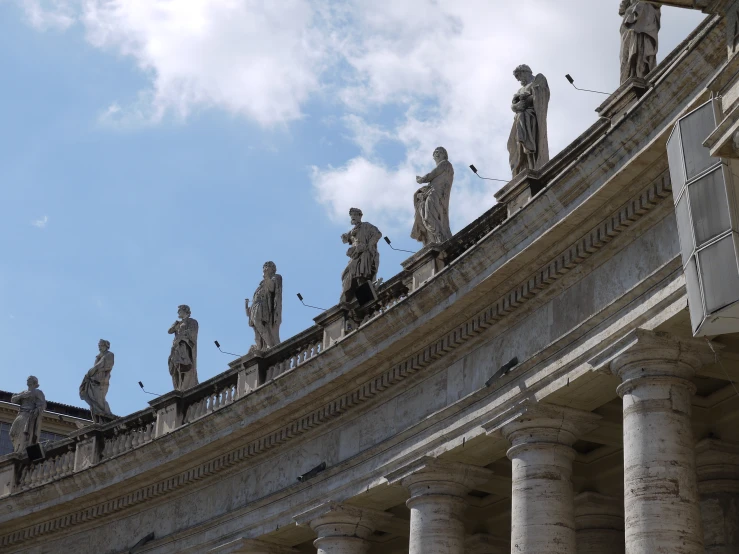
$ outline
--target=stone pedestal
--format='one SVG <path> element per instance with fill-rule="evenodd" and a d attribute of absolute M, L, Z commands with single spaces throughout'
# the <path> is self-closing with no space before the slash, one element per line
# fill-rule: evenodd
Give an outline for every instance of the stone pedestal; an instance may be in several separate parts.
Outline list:
<path fill-rule="evenodd" d="M 297 523 L 303 525 L 309 525 L 316 533 L 318 537 L 313 543 L 317 550 L 318 554 L 365 554 L 369 549 L 371 544 L 368 540 L 377 528 L 385 524 L 390 524 L 394 518 L 391 514 L 333 502 L 328 502 L 298 516 L 294 518 Z"/>
<path fill-rule="evenodd" d="M 575 498 L 575 515 L 577 550 L 577 554 L 625 554 L 625 549 L 623 503 L 622 498 L 611 497 L 592 492 L 579 493 Z"/>
<path fill-rule="evenodd" d="M 412 277 L 411 292 L 417 289 L 443 269 L 444 265 L 444 253 L 441 249 L 439 244 L 431 244 L 424 247 L 418 252 L 400 264 Z"/>
<path fill-rule="evenodd" d="M 465 545 L 464 513 L 467 506 L 467 493 L 473 488 L 492 478 L 492 470 L 460 463 L 442 461 L 427 456 L 394 472 L 386 477 L 389 483 L 402 485 L 408 489 L 411 497 L 406 503 L 411 512 L 410 527 L 409 554 L 465 554 Z"/>
<path fill-rule="evenodd" d="M 346 303 L 341 303 L 323 313 L 314 319 L 315 323 L 323 329 L 323 348 L 324 350 L 332 346 L 344 338 L 350 332 L 355 329 L 356 323 L 349 317 L 350 311 L 350 305 Z"/>
<path fill-rule="evenodd" d="M 623 380 L 617 391 L 623 399 L 623 423 L 626 550 L 629 554 L 653 554 L 659 552 L 674 554 L 703 554 L 704 548 L 696 477 L 695 446 L 691 424 L 691 401 L 696 388 L 689 380 L 700 366 L 714 358 L 705 341 L 692 340 L 680 341 L 648 331 L 636 330 L 626 339 L 624 352 L 611 362 L 611 370 Z"/>
<path fill-rule="evenodd" d="M 19 453 L 11 453 L 2 457 L 0 461 L 0 498 L 7 496 L 15 492 L 19 468 L 22 457 Z"/>
<path fill-rule="evenodd" d="M 705 439 L 696 444 L 698 485 L 706 554 L 733 554 L 739 551 L 739 444 L 711 439 Z"/>
<path fill-rule="evenodd" d="M 577 437 L 597 427 L 600 416 L 589 412 L 531 402 L 520 408 L 517 414 L 496 428 L 513 444 L 506 454 L 512 462 L 511 551 L 519 554 L 572 554 L 576 552 L 576 538 L 572 476 L 572 463 L 576 454 L 572 446 Z"/>
<path fill-rule="evenodd" d="M 497 201 L 506 205 L 508 218 L 526 205 L 537 194 L 545 187 L 539 171 L 531 170 L 524 170 L 513 178 L 508 184 L 503 187 L 494 195 Z"/>
<path fill-rule="evenodd" d="M 100 454 L 102 450 L 103 441 L 99 423 L 84 428 L 78 432 L 70 434 L 70 436 L 78 439 L 75 446 L 74 468 L 74 472 L 78 472 L 88 468 L 98 463 L 100 459 Z"/>
<path fill-rule="evenodd" d="M 149 405 L 156 410 L 156 415 L 155 438 L 168 434 L 181 426 L 184 418 L 183 395 L 182 391 L 172 391 L 149 402 Z"/>

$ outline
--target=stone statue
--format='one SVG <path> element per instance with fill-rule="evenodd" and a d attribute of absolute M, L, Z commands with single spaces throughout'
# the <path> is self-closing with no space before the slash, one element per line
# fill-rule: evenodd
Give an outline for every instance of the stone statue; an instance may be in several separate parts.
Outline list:
<path fill-rule="evenodd" d="M 175 390 L 183 391 L 198 385 L 197 368 L 197 346 L 198 322 L 190 317 L 191 311 L 188 305 L 179 305 L 178 310 L 179 321 L 175 321 L 167 332 L 175 335 L 168 362 L 170 375 L 172 376 L 173 384 Z"/>
<path fill-rule="evenodd" d="M 282 318 L 282 276 L 276 273 L 276 266 L 274 262 L 268 260 L 263 267 L 263 279 L 254 293 L 251 308 L 248 299 L 245 299 L 245 307 L 250 327 L 254 327 L 255 337 L 255 343 L 250 350 L 265 350 L 273 347 L 280 343 L 279 330 Z"/>
<path fill-rule="evenodd" d="M 511 108 L 515 114 L 514 122 L 508 142 L 509 159 L 513 177 L 527 169 L 535 170 L 539 169 L 549 161 L 549 154 L 547 124 L 547 115 L 550 96 L 550 90 L 546 79 L 541 73 L 534 77 L 532 71 L 528 65 L 523 64 L 517 67 L 513 73 L 516 79 L 521 83 L 522 87 L 513 97 Z"/>
<path fill-rule="evenodd" d="M 658 33 L 660 29 L 661 15 L 661 7 L 647 1 L 637 0 L 622 0 L 619 9 L 619 13 L 623 18 L 621 29 L 620 72 L 620 82 L 622 83 L 632 77 L 644 78 L 656 65 L 656 57 L 658 50 Z"/>
<path fill-rule="evenodd" d="M 46 407 L 46 402 L 44 394 L 39 388 L 38 379 L 34 376 L 29 376 L 27 380 L 28 390 L 11 396 L 11 402 L 21 405 L 20 410 L 12 425 L 9 433 L 15 452 L 22 453 L 30 446 L 39 442 L 41 430 L 41 416 Z"/>
<path fill-rule="evenodd" d="M 417 184 L 430 183 L 418 189 L 414 195 L 415 218 L 411 233 L 411 237 L 423 243 L 424 246 L 434 243 L 442 243 L 452 237 L 449 222 L 449 206 L 450 194 L 454 176 L 453 166 L 448 160 L 448 155 L 446 149 L 440 146 L 433 151 L 433 158 L 437 165 L 431 172 L 423 176 L 416 176 Z"/>
<path fill-rule="evenodd" d="M 113 415 L 106 399 L 111 373 L 114 363 L 114 354 L 109 350 L 110 346 L 110 342 L 106 340 L 102 339 L 98 342 L 99 354 L 96 356 L 94 365 L 86 374 L 79 388 L 80 398 L 86 402 L 90 407 L 92 418 L 95 423 L 102 423 L 109 419 L 112 419 Z"/>
<path fill-rule="evenodd" d="M 350 231 L 341 235 L 342 242 L 351 244 L 346 253 L 350 259 L 342 275 L 342 289 L 341 302 L 351 302 L 355 297 L 356 288 L 366 282 L 375 280 L 379 267 L 379 252 L 377 248 L 378 241 L 382 238 L 382 234 L 377 227 L 367 222 L 362 222 L 363 211 L 352 207 L 349 212 L 351 223 L 355 226 Z"/>

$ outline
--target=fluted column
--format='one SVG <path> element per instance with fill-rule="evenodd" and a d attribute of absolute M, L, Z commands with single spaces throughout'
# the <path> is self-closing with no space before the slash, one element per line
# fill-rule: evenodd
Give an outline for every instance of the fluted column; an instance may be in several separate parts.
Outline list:
<path fill-rule="evenodd" d="M 575 498 L 575 516 L 577 548 L 577 554 L 625 554 L 625 547 L 623 501 L 621 497 L 611 497 L 592 492 L 579 493 Z"/>
<path fill-rule="evenodd" d="M 316 533 L 318 538 L 313 543 L 317 550 L 318 554 L 363 554 L 367 552 L 371 545 L 368 539 L 378 527 L 393 520 L 393 516 L 389 513 L 333 502 L 327 502 L 294 518 L 299 525 L 309 525 Z"/>
<path fill-rule="evenodd" d="M 663 552 L 674 554 L 703 554 L 704 550 L 695 465 L 695 445 L 691 424 L 691 403 L 695 388 L 690 379 L 699 367 L 713 359 L 706 342 L 692 339 L 682 340 L 639 329 L 625 339 L 624 352 L 611 362 L 611 370 L 623 380 L 617 391 L 623 399 L 625 538 L 628 554 L 652 554 Z"/>
<path fill-rule="evenodd" d="M 739 552 L 739 444 L 712 439 L 704 439 L 697 444 L 697 464 L 698 486 L 706 554 L 734 554 Z"/>
<path fill-rule="evenodd" d="M 492 478 L 492 471 L 484 468 L 453 462 L 447 462 L 428 457 L 425 457 L 398 470 L 387 476 L 388 483 L 399 484 L 408 489 L 411 497 L 406 503 L 411 512 L 409 550 L 409 554 L 464 554 L 465 533 L 464 522 L 464 513 L 467 506 L 467 492 Z"/>
<path fill-rule="evenodd" d="M 512 462 L 511 539 L 511 552 L 518 554 L 576 554 L 573 488 L 571 478 L 575 451 L 571 448 L 578 436 L 596 428 L 601 416 L 588 412 L 550 405 L 528 402 L 522 406 L 506 421 L 488 425 L 489 432 L 500 432 L 513 444 L 507 453 Z"/>

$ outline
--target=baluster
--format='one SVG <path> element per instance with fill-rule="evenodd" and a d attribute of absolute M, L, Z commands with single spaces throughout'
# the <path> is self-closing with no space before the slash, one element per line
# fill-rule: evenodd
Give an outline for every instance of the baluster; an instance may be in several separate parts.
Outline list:
<path fill-rule="evenodd" d="M 211 411 L 214 411 L 221 407 L 220 398 L 220 393 L 216 391 L 213 396 L 212 399 Z"/>
<path fill-rule="evenodd" d="M 144 435 L 144 442 L 149 442 L 151 439 L 151 435 L 153 427 L 153 424 L 150 423 L 145 426 Z"/>
<path fill-rule="evenodd" d="M 131 431 L 131 448 L 135 448 L 139 446 L 141 443 L 140 429 L 135 429 Z"/>

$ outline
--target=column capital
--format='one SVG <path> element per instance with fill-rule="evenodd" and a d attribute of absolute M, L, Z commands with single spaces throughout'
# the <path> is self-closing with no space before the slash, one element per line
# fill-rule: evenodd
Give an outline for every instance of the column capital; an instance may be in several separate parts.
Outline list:
<path fill-rule="evenodd" d="M 510 554 L 510 542 L 502 538 L 483 533 L 468 536 L 465 541 L 465 554 Z"/>
<path fill-rule="evenodd" d="M 448 494 L 452 496 L 463 496 L 467 491 L 488 481 L 493 476 L 493 471 L 486 468 L 457 462 L 450 462 L 429 456 L 425 456 L 390 473 L 386 477 L 389 484 L 398 484 L 409 489 L 412 496 L 419 496 L 423 494 Z"/>
<path fill-rule="evenodd" d="M 365 541 L 380 527 L 394 523 L 394 515 L 385 512 L 329 501 L 298 515 L 293 518 L 297 524 L 310 526 L 316 533 L 318 537 L 314 544 L 318 546 L 323 542 L 333 539 Z"/>
<path fill-rule="evenodd" d="M 610 361 L 610 369 L 613 374 L 621 378 L 624 382 L 645 377 L 672 378 L 687 380 L 694 376 L 699 368 L 714 361 L 721 346 L 702 339 L 678 338 L 668 334 L 642 329 L 635 329 L 619 342 L 619 353 Z"/>
<path fill-rule="evenodd" d="M 285 546 L 254 539 L 249 539 L 241 537 L 225 544 L 216 547 L 207 551 L 210 554 L 297 554 L 298 550 Z"/>
<path fill-rule="evenodd" d="M 591 431 L 597 427 L 602 417 L 594 413 L 556 405 L 541 403 L 532 399 L 528 399 L 483 425 L 489 435 L 497 434 L 501 435 L 511 442 L 514 448 L 523 445 L 544 444 L 571 447 L 578 437 Z"/>

